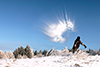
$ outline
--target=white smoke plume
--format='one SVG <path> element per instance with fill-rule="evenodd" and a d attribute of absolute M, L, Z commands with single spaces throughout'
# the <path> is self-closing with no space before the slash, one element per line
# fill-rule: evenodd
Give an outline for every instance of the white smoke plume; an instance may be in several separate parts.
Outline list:
<path fill-rule="evenodd" d="M 67 19 L 67 14 L 64 19 L 63 17 L 61 20 L 59 18 L 57 22 L 53 23 L 47 23 L 47 24 L 44 28 L 44 29 L 43 33 L 50 37 L 49 41 L 50 39 L 50 41 L 64 43 L 66 40 L 66 38 L 62 37 L 63 33 L 67 31 L 74 31 L 74 24 L 68 17 Z"/>

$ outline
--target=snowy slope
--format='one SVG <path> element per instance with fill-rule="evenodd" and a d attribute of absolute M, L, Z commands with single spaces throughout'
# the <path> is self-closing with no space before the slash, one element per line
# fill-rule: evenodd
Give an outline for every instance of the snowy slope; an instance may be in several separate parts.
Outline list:
<path fill-rule="evenodd" d="M 7 67 L 5 66 L 12 67 L 74 67 L 78 66 L 83 67 L 100 67 L 100 56 L 96 55 L 97 56 L 91 56 L 85 52 L 80 50 L 77 54 L 77 52 L 73 54 L 74 53 L 69 52 L 66 54 L 64 56 L 64 53 L 62 57 L 62 55 L 57 56 L 57 55 L 45 57 L 34 58 L 30 59 L 1 59 L 0 62 L 0 67 Z"/>

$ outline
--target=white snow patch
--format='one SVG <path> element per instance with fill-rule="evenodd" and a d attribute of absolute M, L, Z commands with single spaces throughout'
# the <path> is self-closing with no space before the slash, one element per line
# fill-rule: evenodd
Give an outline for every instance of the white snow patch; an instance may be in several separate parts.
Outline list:
<path fill-rule="evenodd" d="M 90 55 L 83 51 L 79 51 L 77 54 L 77 52 L 73 54 L 72 52 L 68 52 L 68 53 L 62 56 L 62 55 L 57 56 L 57 55 L 45 57 L 34 58 L 30 59 L 0 59 L 0 67 L 7 67 L 5 66 L 12 67 L 77 67 L 74 65 L 79 65 L 81 67 L 99 67 L 100 65 L 100 56 L 98 55 L 94 56 L 90 56 Z"/>

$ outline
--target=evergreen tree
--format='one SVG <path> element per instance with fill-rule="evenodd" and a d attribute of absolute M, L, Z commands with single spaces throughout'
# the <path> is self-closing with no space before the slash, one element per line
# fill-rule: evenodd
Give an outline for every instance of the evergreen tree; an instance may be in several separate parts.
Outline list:
<path fill-rule="evenodd" d="M 42 54 L 42 50 L 41 51 L 40 49 L 39 54 Z"/>
<path fill-rule="evenodd" d="M 48 51 L 46 50 L 45 50 L 41 53 L 45 56 L 47 56 Z"/>
<path fill-rule="evenodd" d="M 19 53 L 18 49 L 16 49 L 13 53 L 15 57 L 16 58 L 17 58 Z"/>
<path fill-rule="evenodd" d="M 37 50 L 35 50 L 34 55 L 37 55 Z"/>
<path fill-rule="evenodd" d="M 22 56 L 25 55 L 25 51 L 23 47 L 21 46 L 20 48 L 20 52 L 18 53 Z"/>
<path fill-rule="evenodd" d="M 32 58 L 32 53 L 30 52 L 32 52 L 29 45 L 27 45 L 25 49 L 26 55 L 28 58 Z"/>
<path fill-rule="evenodd" d="M 18 49 L 19 55 L 21 50 L 19 46 Z"/>

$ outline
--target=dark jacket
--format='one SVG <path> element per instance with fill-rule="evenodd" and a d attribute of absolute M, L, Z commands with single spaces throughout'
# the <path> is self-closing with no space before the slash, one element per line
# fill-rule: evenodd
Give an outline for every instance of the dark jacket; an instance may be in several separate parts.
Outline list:
<path fill-rule="evenodd" d="M 78 49 L 80 45 L 80 44 L 84 46 L 84 44 L 78 39 L 76 39 L 74 43 L 73 49 Z"/>

